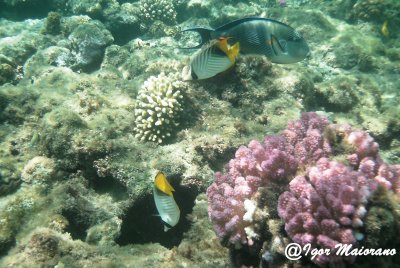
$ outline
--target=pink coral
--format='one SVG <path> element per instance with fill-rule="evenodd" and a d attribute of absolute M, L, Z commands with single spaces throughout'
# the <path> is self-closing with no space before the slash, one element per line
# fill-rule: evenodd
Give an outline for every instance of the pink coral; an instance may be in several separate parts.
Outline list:
<path fill-rule="evenodd" d="M 350 165 L 356 168 L 363 173 L 369 178 L 374 180 L 387 189 L 399 194 L 400 194 L 400 165 L 389 165 L 384 162 L 379 155 L 379 146 L 369 134 L 360 130 L 356 130 L 352 131 L 348 126 L 345 132 L 345 137 L 344 142 L 352 147 L 352 152 L 347 157 Z"/>
<path fill-rule="evenodd" d="M 247 237 L 245 231 L 245 227 L 249 226 L 251 222 L 243 220 L 243 217 L 246 212 L 244 205 L 244 201 L 251 198 L 256 193 L 258 188 L 268 183 L 269 181 L 283 179 L 293 174 L 296 170 L 297 164 L 293 157 L 289 155 L 283 150 L 284 146 L 284 141 L 278 137 L 267 137 L 264 144 L 254 141 L 250 142 L 248 147 L 242 146 L 238 149 L 235 155 L 236 157 L 230 161 L 227 167 L 227 174 L 216 173 L 216 180 L 207 190 L 209 205 L 208 209 L 209 217 L 213 223 L 214 227 L 219 238 L 223 240 L 227 239 L 232 244 L 252 244 L 252 239 Z"/>
<path fill-rule="evenodd" d="M 324 136 L 324 131 L 329 122 L 325 117 L 321 117 L 314 113 L 302 113 L 300 120 L 290 122 L 287 127 L 283 132 L 282 135 L 286 140 L 287 145 L 286 150 L 289 154 L 293 155 L 300 165 L 306 165 L 311 161 L 315 161 L 322 157 L 328 156 L 331 152 L 331 147 L 328 140 Z"/>
<path fill-rule="evenodd" d="M 358 233 L 362 238 L 363 219 L 367 212 L 367 206 L 370 196 L 377 188 L 378 184 L 395 193 L 400 194 L 400 165 L 388 165 L 379 157 L 379 146 L 369 134 L 360 130 L 352 130 L 350 126 L 336 125 L 328 126 L 344 137 L 343 142 L 348 148 L 348 156 L 349 166 L 323 158 L 317 161 L 316 166 L 309 166 L 305 176 L 298 176 L 290 182 L 290 191 L 286 191 L 279 197 L 278 206 L 278 213 L 285 223 L 285 230 L 292 240 L 302 245 L 310 243 L 313 248 L 327 248 L 331 250 L 331 255 L 323 255 L 316 257 L 313 261 L 319 265 L 330 264 L 342 264 L 343 260 L 353 261 L 355 259 L 332 255 L 335 251 L 334 246 L 339 243 L 356 245 L 357 241 L 354 234 Z"/>
<path fill-rule="evenodd" d="M 309 162 L 314 162 L 321 157 L 329 154 L 331 150 L 328 142 L 323 135 L 324 128 L 329 123 L 326 118 L 320 117 L 314 113 L 303 113 L 300 120 L 289 123 L 288 128 L 284 131 L 282 136 L 266 136 L 263 143 L 254 140 L 249 143 L 248 147 L 242 146 L 236 151 L 235 158 L 230 161 L 226 168 L 226 174 L 216 172 L 216 180 L 207 190 L 209 205 L 208 212 L 217 234 L 223 240 L 227 240 L 233 244 L 237 243 L 248 244 L 254 242 L 245 234 L 245 227 L 250 226 L 251 222 L 244 221 L 243 217 L 246 212 L 244 208 L 244 201 L 252 198 L 260 186 L 264 186 L 271 182 L 287 182 L 296 172 L 299 164 L 304 165 Z"/>
<path fill-rule="evenodd" d="M 361 130 L 352 131 L 349 129 L 347 129 L 347 134 L 344 142 L 353 147 L 354 152 L 348 156 L 349 163 L 355 166 L 359 164 L 362 159 L 366 157 L 372 157 L 376 158 L 379 150 L 379 146 L 369 134 Z"/>
<path fill-rule="evenodd" d="M 374 181 L 368 179 L 363 173 L 355 171 L 343 164 L 322 157 L 314 166 L 309 168 L 305 176 L 297 176 L 290 183 L 290 191 L 286 191 L 279 197 L 278 206 L 278 211 L 279 215 L 285 222 L 285 229 L 288 235 L 297 243 L 303 246 L 307 244 L 311 244 L 311 249 L 316 248 L 327 248 L 331 250 L 331 255 L 323 255 L 315 257 L 314 262 L 321 265 L 327 263 L 340 263 L 343 257 L 334 255 L 335 246 L 339 243 L 356 245 L 357 241 L 353 233 L 358 230 L 363 226 L 363 219 L 366 213 L 366 206 L 372 190 L 374 187 Z"/>
<path fill-rule="evenodd" d="M 363 236 L 364 220 L 372 193 L 381 185 L 390 191 L 400 194 L 400 165 L 388 165 L 379 157 L 379 146 L 369 134 L 360 130 L 354 130 L 348 125 L 331 125 L 326 118 L 320 117 L 315 113 L 302 113 L 300 120 L 289 123 L 281 135 L 265 137 L 264 142 L 251 141 L 248 146 L 241 146 L 226 167 L 225 173 L 217 172 L 215 181 L 207 190 L 209 204 L 208 211 L 209 217 L 219 238 L 231 245 L 244 244 L 251 246 L 254 238 L 263 240 L 262 234 L 246 233 L 250 228 L 253 233 L 254 227 L 260 219 L 251 219 L 245 205 L 246 200 L 254 200 L 263 193 L 259 188 L 266 186 L 279 190 L 281 194 L 279 200 L 273 199 L 270 203 L 278 203 L 278 214 L 284 222 L 287 235 L 294 241 L 302 245 L 309 243 L 315 248 L 324 248 L 333 249 L 338 242 L 355 245 Z M 332 254 L 318 256 L 313 261 L 319 265 L 332 264 L 341 265 L 345 259 L 352 262 L 352 258 L 344 258 Z M 342 163 L 330 160 L 339 152 L 343 153 L 348 162 Z M 290 189 L 284 192 L 287 182 Z M 276 196 L 263 197 L 268 200 Z"/>

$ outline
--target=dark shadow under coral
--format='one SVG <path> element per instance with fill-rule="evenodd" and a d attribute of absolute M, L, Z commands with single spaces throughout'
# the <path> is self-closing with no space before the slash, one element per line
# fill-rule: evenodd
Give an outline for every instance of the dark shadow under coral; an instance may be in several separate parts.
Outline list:
<path fill-rule="evenodd" d="M 150 194 L 146 196 L 137 202 L 127 211 L 121 227 L 121 233 L 116 242 L 120 245 L 154 243 L 159 243 L 163 246 L 169 248 L 179 245 L 183 238 L 183 234 L 190 228 L 190 223 L 186 216 L 187 214 L 191 213 L 197 193 L 196 191 L 171 183 L 175 190 L 174 194 L 174 198 L 181 212 L 179 223 L 175 226 L 166 232 L 164 232 L 164 226 L 162 221 L 158 214 L 154 201 L 153 196 Z"/>

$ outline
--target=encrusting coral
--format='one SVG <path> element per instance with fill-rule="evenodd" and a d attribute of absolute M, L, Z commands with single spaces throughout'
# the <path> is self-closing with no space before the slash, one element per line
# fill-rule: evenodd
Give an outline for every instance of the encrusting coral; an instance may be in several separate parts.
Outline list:
<path fill-rule="evenodd" d="M 174 130 L 179 124 L 179 117 L 182 111 L 182 103 L 183 95 L 182 95 L 185 85 L 182 81 L 177 80 L 178 74 L 165 75 L 163 72 L 156 77 L 152 76 L 147 79 L 139 91 L 135 111 L 135 127 L 136 137 L 143 141 L 151 141 L 159 143 L 163 143 L 167 138 L 171 136 Z"/>

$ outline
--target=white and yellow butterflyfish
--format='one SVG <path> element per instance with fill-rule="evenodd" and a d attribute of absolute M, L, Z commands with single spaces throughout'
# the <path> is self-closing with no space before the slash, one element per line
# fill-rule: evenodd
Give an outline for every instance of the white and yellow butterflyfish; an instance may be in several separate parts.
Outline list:
<path fill-rule="evenodd" d="M 183 80 L 198 80 L 210 78 L 218 74 L 227 70 L 232 67 L 235 63 L 236 58 L 239 53 L 240 47 L 238 42 L 231 46 L 228 43 L 228 37 L 221 37 L 217 40 L 213 40 L 210 44 L 207 45 L 193 56 L 188 66 L 185 66 L 182 72 L 182 76 Z"/>
<path fill-rule="evenodd" d="M 154 180 L 153 194 L 156 207 L 161 218 L 164 223 L 164 230 L 165 232 L 176 225 L 179 221 L 180 217 L 180 212 L 179 208 L 174 199 L 173 194 L 174 189 L 169 183 L 164 173 L 159 171 Z"/>

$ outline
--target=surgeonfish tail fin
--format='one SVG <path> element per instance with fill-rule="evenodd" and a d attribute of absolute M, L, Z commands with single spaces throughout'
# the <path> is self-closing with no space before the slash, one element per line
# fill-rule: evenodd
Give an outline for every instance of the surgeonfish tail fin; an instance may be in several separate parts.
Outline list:
<path fill-rule="evenodd" d="M 185 32 L 190 31 L 197 32 L 200 36 L 201 38 L 201 42 L 197 45 L 193 47 L 181 47 L 179 48 L 186 49 L 194 49 L 202 47 L 202 46 L 213 38 L 211 38 L 211 34 L 214 30 L 214 29 L 199 27 L 195 27 L 187 29 L 186 29 L 180 32 Z"/>

